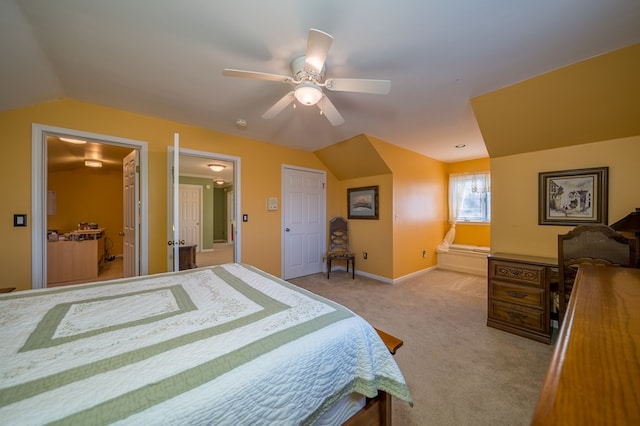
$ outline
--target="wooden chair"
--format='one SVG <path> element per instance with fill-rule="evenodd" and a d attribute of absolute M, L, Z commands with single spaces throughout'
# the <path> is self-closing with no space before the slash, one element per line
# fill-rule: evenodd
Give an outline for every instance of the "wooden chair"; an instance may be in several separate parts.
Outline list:
<path fill-rule="evenodd" d="M 615 266 L 632 266 L 635 262 L 635 240 L 627 238 L 605 225 L 579 225 L 566 234 L 558 235 L 558 249 L 559 283 L 558 287 L 559 299 L 559 323 L 563 321 L 568 302 L 579 265 L 585 263 Z"/>
<path fill-rule="evenodd" d="M 352 279 L 355 279 L 355 254 L 350 252 L 349 241 L 348 223 L 343 217 L 337 216 L 330 220 L 329 243 L 329 249 L 326 257 L 327 265 L 327 278 L 329 279 L 333 260 L 341 260 L 346 261 L 346 267 L 348 273 L 349 271 L 349 263 L 351 263 L 352 269 Z"/>

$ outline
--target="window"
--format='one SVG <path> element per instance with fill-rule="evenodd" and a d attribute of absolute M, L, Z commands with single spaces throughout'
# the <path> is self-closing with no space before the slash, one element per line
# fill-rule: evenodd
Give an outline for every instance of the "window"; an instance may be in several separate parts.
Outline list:
<path fill-rule="evenodd" d="M 451 174 L 449 180 L 449 219 L 451 223 L 461 222 L 480 223 L 490 223 L 490 208 L 491 204 L 490 189 L 490 172 L 483 172 L 474 174 Z"/>

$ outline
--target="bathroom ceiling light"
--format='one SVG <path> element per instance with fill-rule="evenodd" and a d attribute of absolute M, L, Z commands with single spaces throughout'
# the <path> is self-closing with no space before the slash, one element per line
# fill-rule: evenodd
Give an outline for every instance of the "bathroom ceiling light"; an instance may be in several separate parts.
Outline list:
<path fill-rule="evenodd" d="M 215 183 L 219 185 L 223 185 L 225 182 L 224 180 L 218 179 L 219 180 L 215 180 Z"/>
<path fill-rule="evenodd" d="M 208 164 L 208 166 L 212 171 L 216 172 L 220 172 L 225 169 L 226 166 L 218 164 Z"/>
<path fill-rule="evenodd" d="M 102 161 L 96 160 L 85 160 L 84 164 L 85 164 L 86 167 L 99 168 L 101 168 L 103 165 Z"/>
<path fill-rule="evenodd" d="M 88 142 L 84 140 L 83 140 L 65 137 L 60 137 L 59 139 L 62 141 L 69 143 L 76 144 L 84 144 Z"/>

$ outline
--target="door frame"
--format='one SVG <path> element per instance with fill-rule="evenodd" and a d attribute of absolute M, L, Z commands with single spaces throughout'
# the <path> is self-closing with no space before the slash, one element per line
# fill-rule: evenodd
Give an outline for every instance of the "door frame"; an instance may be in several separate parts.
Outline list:
<path fill-rule="evenodd" d="M 235 207 L 233 201 L 235 198 L 235 190 L 226 192 L 227 200 L 227 218 L 226 222 L 227 236 L 227 243 L 235 243 L 234 236 L 234 230 L 237 226 L 235 219 L 234 221 L 235 211 Z"/>
<path fill-rule="evenodd" d="M 234 262 L 241 263 L 241 223 L 240 219 L 241 211 L 241 182 L 240 178 L 241 174 L 241 157 L 184 148 L 178 146 L 178 156 L 183 155 L 195 156 L 212 160 L 218 160 L 232 162 L 234 166 L 233 174 L 235 219 L 236 225 L 234 231 Z M 170 237 L 173 233 L 174 223 L 174 208 L 180 201 L 174 200 L 173 189 L 173 181 L 172 164 L 168 160 L 167 169 L 167 234 L 169 240 L 174 239 Z M 167 255 L 167 265 L 169 272 L 174 269 L 173 256 Z M 173 157 L 174 151 L 174 146 L 169 145 L 167 154 L 169 158 Z"/>
<path fill-rule="evenodd" d="M 46 208 L 47 204 L 47 136 L 67 136 L 90 140 L 110 145 L 115 145 L 138 150 L 140 165 L 140 218 L 139 227 L 140 243 L 137 249 L 140 271 L 140 275 L 148 275 L 148 142 L 71 129 L 32 123 L 32 159 L 31 163 L 32 199 L 32 289 L 46 288 L 47 280 L 47 248 L 46 244 L 47 222 Z"/>

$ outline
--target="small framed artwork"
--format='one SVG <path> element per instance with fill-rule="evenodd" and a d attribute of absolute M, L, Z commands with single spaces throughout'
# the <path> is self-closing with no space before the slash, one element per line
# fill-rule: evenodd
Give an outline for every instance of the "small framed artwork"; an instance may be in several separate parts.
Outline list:
<path fill-rule="evenodd" d="M 370 187 L 350 188 L 347 189 L 348 217 L 350 219 L 378 219 L 378 213 L 379 209 L 378 202 L 378 186 L 368 186 Z"/>
<path fill-rule="evenodd" d="M 576 225 L 593 223 L 598 224 L 607 224 L 608 218 L 608 167 L 593 168 L 539 173 L 539 225 Z"/>

